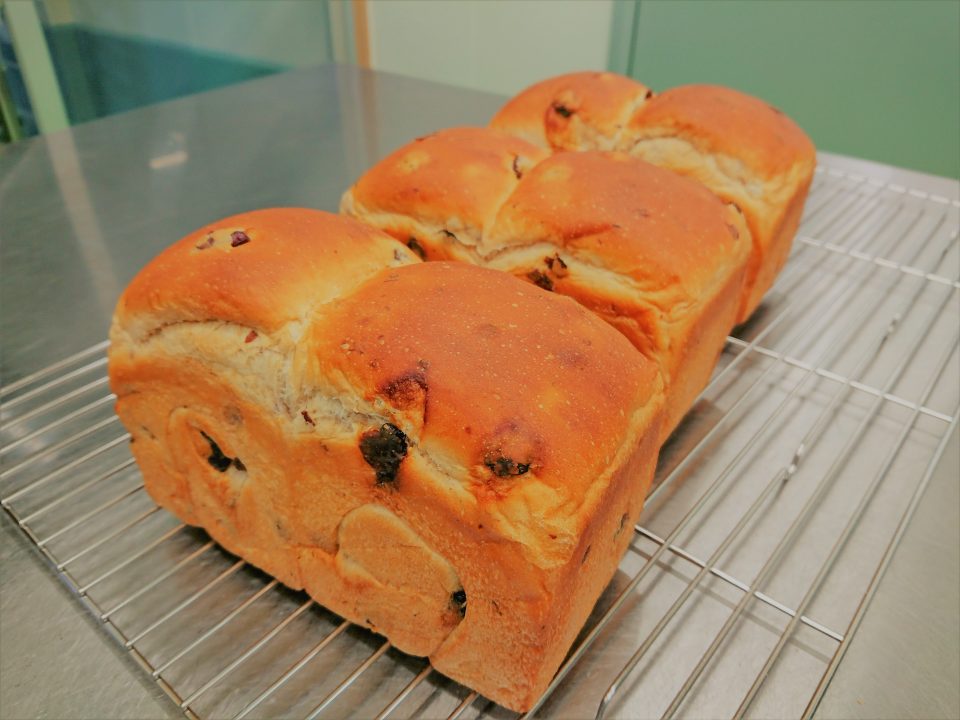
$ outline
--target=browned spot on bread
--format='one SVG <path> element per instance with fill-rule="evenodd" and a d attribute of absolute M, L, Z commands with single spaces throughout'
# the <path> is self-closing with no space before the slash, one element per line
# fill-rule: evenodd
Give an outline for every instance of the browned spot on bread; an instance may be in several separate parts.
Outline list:
<path fill-rule="evenodd" d="M 378 388 L 378 392 L 387 398 L 397 409 L 408 409 L 425 405 L 428 388 L 424 373 L 420 370 L 413 370 L 387 381 Z"/>
<path fill-rule="evenodd" d="M 224 418 L 228 424 L 235 426 L 243 424 L 243 417 L 239 408 L 233 405 L 229 405 L 225 407 L 223 412 Z"/>
<path fill-rule="evenodd" d="M 553 291 L 554 287 L 553 280 L 545 273 L 537 269 L 534 269 L 527 273 L 526 277 L 534 284 L 543 289 L 549 291 Z"/>
<path fill-rule="evenodd" d="M 483 440 L 483 464 L 495 478 L 509 478 L 523 475 L 541 463 L 543 440 L 534 430 L 525 427 L 519 421 L 505 421 Z"/>
<path fill-rule="evenodd" d="M 557 252 L 552 256 L 548 256 L 544 258 L 544 261 L 550 271 L 558 277 L 562 277 L 566 276 L 568 267 L 565 261 L 564 262 Z"/>
<path fill-rule="evenodd" d="M 461 618 L 465 617 L 467 605 L 467 600 L 465 591 L 462 588 L 455 591 L 451 594 L 451 604 L 455 610 L 459 612 Z"/>
<path fill-rule="evenodd" d="M 415 237 L 410 237 L 407 241 L 406 246 L 412 251 L 421 259 L 424 260 L 426 259 L 426 253 L 424 249 Z"/>
<path fill-rule="evenodd" d="M 484 463 L 496 476 L 501 478 L 522 475 L 529 471 L 530 463 L 523 463 L 517 462 L 511 458 L 496 454 L 485 456 Z"/>
<path fill-rule="evenodd" d="M 560 348 L 555 354 L 561 366 L 571 368 L 586 369 L 588 366 L 587 358 L 585 354 L 575 349 L 569 348 Z"/>

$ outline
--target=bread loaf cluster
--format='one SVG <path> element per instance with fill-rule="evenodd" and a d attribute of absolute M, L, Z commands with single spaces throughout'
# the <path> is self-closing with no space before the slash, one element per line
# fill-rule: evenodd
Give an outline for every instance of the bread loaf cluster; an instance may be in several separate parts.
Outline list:
<path fill-rule="evenodd" d="M 782 158 L 797 148 L 768 139 L 770 157 L 755 167 L 750 150 L 697 129 L 696 103 L 667 121 L 644 86 L 610 74 L 580 74 L 538 85 L 510 101 L 494 122 L 517 133 L 481 128 L 452 128 L 413 142 L 376 165 L 343 195 L 343 217 L 304 208 L 254 211 L 209 224 L 166 249 L 136 276 L 119 300 L 112 328 L 108 374 L 149 494 L 183 521 L 204 528 L 221 545 L 350 620 L 382 634 L 404 652 L 429 657 L 434 668 L 514 710 L 527 710 L 545 689 L 619 563 L 651 482 L 660 446 L 706 384 L 729 328 L 747 314 L 759 286 L 775 275 L 790 217 L 798 216 L 806 186 L 795 161 Z M 730 163 L 709 151 L 726 147 L 741 166 L 735 188 L 750 199 L 723 193 L 691 169 L 696 152 L 713 173 L 729 179 Z M 652 154 L 678 174 L 637 158 Z M 771 171 L 760 181 L 753 174 L 760 164 Z M 765 104 L 750 99 L 736 114 Z M 767 190 L 796 185 L 772 199 Z"/>

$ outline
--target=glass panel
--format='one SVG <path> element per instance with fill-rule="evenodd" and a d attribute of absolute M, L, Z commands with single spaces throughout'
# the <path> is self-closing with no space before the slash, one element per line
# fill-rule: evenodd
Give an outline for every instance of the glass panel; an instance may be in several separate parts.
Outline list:
<path fill-rule="evenodd" d="M 332 59 L 328 2 L 293 0 L 207 0 L 198 3 L 192 0 L 44 0 L 41 4 L 47 40 L 71 123 L 76 123 L 298 67 L 326 63 Z"/>

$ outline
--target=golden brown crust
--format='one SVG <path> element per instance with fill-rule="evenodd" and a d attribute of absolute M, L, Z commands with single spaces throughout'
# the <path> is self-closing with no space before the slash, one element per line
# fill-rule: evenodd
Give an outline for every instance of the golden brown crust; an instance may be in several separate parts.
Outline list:
<path fill-rule="evenodd" d="M 629 343 L 576 304 L 499 273 L 462 264 L 416 263 L 368 271 L 369 257 L 399 245 L 370 231 L 350 229 L 351 221 L 316 219 L 317 234 L 298 233 L 297 243 L 366 242 L 367 253 L 333 253 L 338 279 L 287 298 L 307 311 L 274 309 L 251 342 L 245 311 L 267 313 L 228 293 L 210 313 L 178 297 L 187 288 L 167 274 L 171 255 L 164 254 L 142 272 L 157 284 L 149 290 L 138 277 L 121 300 L 111 333 L 109 372 L 119 412 L 151 497 L 189 523 L 200 525 L 227 548 L 349 619 L 383 633 L 401 650 L 429 656 L 436 668 L 506 706 L 523 711 L 542 692 L 616 565 L 653 474 L 663 401 L 658 372 Z M 206 267 L 205 283 L 225 288 L 241 255 L 228 253 Z M 268 274 L 279 285 L 300 282 L 300 267 L 288 263 Z M 272 211 L 270 228 L 282 227 L 283 211 Z M 263 246 L 273 236 L 260 226 Z"/>
<path fill-rule="evenodd" d="M 349 388 L 367 388 L 368 400 L 381 402 L 406 420 L 402 427 L 419 429 L 421 447 L 451 464 L 469 480 L 469 491 L 482 503 L 507 503 L 516 487 L 541 482 L 566 510 L 581 502 L 593 479 L 601 473 L 623 439 L 616 430 L 633 408 L 648 404 L 656 382 L 654 365 L 645 362 L 623 338 L 615 337 L 584 308 L 565 298 L 553 297 L 504 274 L 459 263 L 438 262 L 390 272 L 370 282 L 349 297 L 336 301 L 312 327 L 306 341 L 316 357 L 308 378 L 319 386 L 332 376 Z M 538 522 L 552 522 L 544 502 Z M 557 388 L 580 388 L 575 397 Z"/>
<path fill-rule="evenodd" d="M 313 307 L 386 266 L 417 262 L 415 255 L 375 229 L 329 213 L 299 208 L 277 208 L 241 213 L 204 226 L 164 250 L 131 281 L 117 306 L 117 317 L 135 332 L 142 326 L 160 327 L 169 322 L 221 320 L 271 332 L 287 322 L 301 317 Z"/>
<path fill-rule="evenodd" d="M 417 140 L 397 150 L 364 174 L 350 190 L 344 202 L 355 208 L 350 214 L 360 217 L 379 215 L 388 220 L 377 225 L 414 249 L 430 247 L 429 259 L 446 259 L 445 249 L 451 241 L 474 244 L 478 233 L 482 233 L 490 215 L 513 189 L 525 171 L 547 156 L 546 152 L 510 135 L 479 128 L 462 127 L 443 130 Z M 406 225 L 401 221 L 389 223 L 391 217 L 415 217 L 429 229 L 430 237 L 422 237 L 423 231 Z"/>
<path fill-rule="evenodd" d="M 597 73 L 578 73 L 550 79 L 524 91 L 507 103 L 491 122 L 496 127 L 529 138 L 538 138 L 541 145 L 555 149 L 586 151 L 601 149 L 618 149 L 701 182 L 726 201 L 736 203 L 744 214 L 754 246 L 737 315 L 738 323 L 749 317 L 773 283 L 788 254 L 815 167 L 815 150 L 809 138 L 789 117 L 767 103 L 733 89 L 710 85 L 687 85 L 636 101 L 624 89 L 634 81 L 620 77 L 621 94 L 609 91 L 613 81 L 602 82 Z M 559 119 L 548 108 L 557 105 L 562 88 L 572 88 L 568 92 L 583 99 L 590 112 L 566 113 Z M 617 117 L 625 119 L 618 123 L 609 120 Z"/>
<path fill-rule="evenodd" d="M 694 84 L 673 88 L 661 93 L 646 103 L 631 117 L 630 130 L 646 138 L 652 135 L 677 136 L 689 139 L 705 154 L 719 154 L 738 159 L 747 165 L 751 172 L 768 179 L 790 172 L 795 165 L 812 161 L 816 151 L 808 136 L 783 112 L 759 99 L 727 87 L 712 85 Z M 626 135 L 625 141 L 629 143 L 632 138 Z"/>
<path fill-rule="evenodd" d="M 710 290 L 718 277 L 743 264 L 742 238 L 734 216 L 717 197 L 703 186 L 624 154 L 586 152 L 556 154 L 533 169 L 501 208 L 488 241 L 499 248 L 530 244 L 543 240 L 594 259 L 605 268 L 632 279 L 651 292 L 667 289 L 687 303 Z"/>
<path fill-rule="evenodd" d="M 553 258 L 546 256 L 541 271 L 554 291 L 572 296 L 623 332 L 633 344 L 662 368 L 667 386 L 665 435 L 671 433 L 706 384 L 734 320 L 750 247 L 741 215 L 699 184 L 622 154 L 584 152 L 558 154 L 540 164 L 527 176 L 500 211 L 487 243 L 500 248 L 549 243 L 561 251 Z M 537 270 L 520 265 L 512 271 L 528 276 Z M 590 275 L 589 267 L 599 268 L 612 276 Z M 558 260 L 567 265 L 558 274 Z"/>
<path fill-rule="evenodd" d="M 554 150 L 614 149 L 615 139 L 635 109 L 653 94 L 646 86 L 629 78 L 609 72 L 577 72 L 551 78 L 524 89 L 500 109 L 490 122 L 491 127 L 510 133 L 542 147 Z"/>
<path fill-rule="evenodd" d="M 816 163 L 815 147 L 805 133 L 781 111 L 758 99 L 729 88 L 710 85 L 688 85 L 669 90 L 652 99 L 636 113 L 623 137 L 622 148 L 650 161 L 699 180 L 725 200 L 736 203 L 743 210 L 755 246 L 738 313 L 738 322 L 746 320 L 758 306 L 767 290 L 771 287 L 789 252 Z"/>
<path fill-rule="evenodd" d="M 392 172 L 397 162 L 391 158 L 371 169 L 344 197 L 343 211 L 398 236 L 415 232 L 427 258 L 454 258 L 503 270 L 555 292 L 573 297 L 621 331 L 640 351 L 659 365 L 668 386 L 668 416 L 663 432 L 671 432 L 705 384 L 734 319 L 750 247 L 748 231 L 739 212 L 724 204 L 704 186 L 621 153 L 561 153 L 545 158 L 514 179 L 506 169 L 509 143 L 501 132 L 489 131 L 444 131 L 407 147 L 428 159 L 413 177 Z M 474 192 L 470 197 L 479 207 L 432 206 L 415 201 L 402 206 L 382 201 L 374 189 L 391 196 L 410 196 L 410 186 L 446 185 L 463 162 L 484 170 L 476 174 L 496 179 L 502 190 L 495 193 Z M 438 217 L 458 233 L 435 231 Z M 394 157 L 405 157 L 403 148 Z"/>

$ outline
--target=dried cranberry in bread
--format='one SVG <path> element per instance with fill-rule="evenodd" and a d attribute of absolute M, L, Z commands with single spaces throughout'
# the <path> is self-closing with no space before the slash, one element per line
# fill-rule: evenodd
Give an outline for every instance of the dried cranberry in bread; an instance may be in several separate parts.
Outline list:
<path fill-rule="evenodd" d="M 534 147 L 494 130 L 462 128 L 441 131 L 396 151 L 362 176 L 343 198 L 341 208 L 346 213 L 377 226 L 399 239 L 410 238 L 426 256 L 459 259 L 512 273 L 544 288 L 576 299 L 626 335 L 637 348 L 660 367 L 667 386 L 664 437 L 673 430 L 708 381 L 735 318 L 750 248 L 748 233 L 741 214 L 698 183 L 623 154 L 587 152 L 544 156 Z M 522 171 L 514 173 L 512 158 L 523 158 Z"/>
<path fill-rule="evenodd" d="M 726 87 L 706 85 L 685 85 L 654 95 L 636 81 L 616 75 L 619 93 L 609 92 L 611 74 L 575 73 L 546 80 L 519 93 L 494 116 L 491 126 L 530 140 L 552 150 L 578 150 L 617 149 L 700 181 L 726 201 L 736 203 L 744 213 L 751 233 L 753 251 L 737 317 L 739 323 L 747 319 L 761 301 L 788 257 L 816 164 L 815 148 L 805 133 L 782 112 L 758 99 Z M 596 120 L 604 116 L 621 118 L 618 122 Z M 558 115 L 557 106 L 565 109 Z"/>
<path fill-rule="evenodd" d="M 203 527 L 223 546 L 352 621 L 381 632 L 400 650 L 428 657 L 438 670 L 515 710 L 527 709 L 546 687 L 617 565 L 642 505 L 656 462 L 662 401 L 659 372 L 622 337 L 577 304 L 500 273 L 460 263 L 420 263 L 411 251 L 382 233 L 345 218 L 308 210 L 257 211 L 215 222 L 166 249 L 133 280 L 119 301 L 112 328 L 108 374 L 150 496 L 185 522 Z"/>

